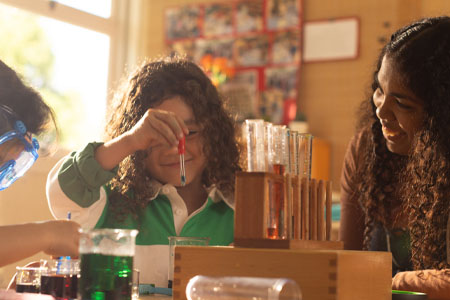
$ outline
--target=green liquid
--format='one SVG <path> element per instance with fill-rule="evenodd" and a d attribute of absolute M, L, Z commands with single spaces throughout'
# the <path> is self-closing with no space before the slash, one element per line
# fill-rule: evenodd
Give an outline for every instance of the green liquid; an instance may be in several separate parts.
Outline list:
<path fill-rule="evenodd" d="M 81 254 L 81 260 L 80 275 L 78 289 L 79 299 L 86 300 L 127 300 L 131 299 L 132 276 L 133 264 L 133 257 L 129 256 L 114 256 L 98 254 Z"/>

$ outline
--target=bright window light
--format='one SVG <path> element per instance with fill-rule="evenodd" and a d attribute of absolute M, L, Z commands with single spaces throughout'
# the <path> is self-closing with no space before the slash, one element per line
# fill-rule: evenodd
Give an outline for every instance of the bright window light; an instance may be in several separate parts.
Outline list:
<path fill-rule="evenodd" d="M 104 18 L 109 18 L 111 14 L 111 0 L 56 0 L 56 2 L 87 12 Z"/>
<path fill-rule="evenodd" d="M 60 140 L 61 146 L 68 149 L 78 149 L 89 141 L 100 140 L 103 128 L 106 103 L 110 39 L 107 35 L 34 14 L 7 6 L 0 5 L 0 43 L 5 46 L 0 48 L 0 59 L 24 76 L 25 80 L 38 90 L 49 105 L 54 109 L 61 133 Z"/>

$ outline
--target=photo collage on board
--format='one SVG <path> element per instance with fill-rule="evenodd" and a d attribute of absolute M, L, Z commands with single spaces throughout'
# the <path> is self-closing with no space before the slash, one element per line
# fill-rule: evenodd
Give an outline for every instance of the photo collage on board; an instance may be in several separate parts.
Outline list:
<path fill-rule="evenodd" d="M 298 85 L 298 74 L 301 63 L 302 0 L 236 0 L 208 3 L 203 3 L 168 7 L 165 12 L 165 39 L 169 53 L 183 55 L 200 65 L 225 97 L 227 102 L 240 121 L 250 118 L 262 118 L 277 124 L 286 124 L 295 117 Z"/>

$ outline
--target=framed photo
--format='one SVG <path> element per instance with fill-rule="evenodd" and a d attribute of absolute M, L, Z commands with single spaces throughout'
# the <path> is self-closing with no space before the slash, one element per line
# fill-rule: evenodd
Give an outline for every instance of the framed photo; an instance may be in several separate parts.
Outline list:
<path fill-rule="evenodd" d="M 318 20 L 305 23 L 304 28 L 304 46 L 303 60 L 306 62 L 328 61 L 337 60 L 356 59 L 359 55 L 359 19 L 356 17 L 347 17 L 330 20 Z"/>
<path fill-rule="evenodd" d="M 204 37 L 212 36 L 229 35 L 233 33 L 233 18 L 232 5 L 229 3 L 223 3 L 219 4 L 214 4 L 205 6 L 204 27 Z"/>
<path fill-rule="evenodd" d="M 263 5 L 262 1 L 244 1 L 236 3 L 236 29 L 237 33 L 258 32 L 263 31 Z"/>
<path fill-rule="evenodd" d="M 166 36 L 167 40 L 171 40 L 188 38 L 192 38 L 200 36 L 201 32 L 200 7 L 196 6 L 182 6 L 180 7 L 176 7 L 170 8 L 166 10 Z"/>
<path fill-rule="evenodd" d="M 268 35 L 256 35 L 258 36 L 246 37 L 240 38 L 236 40 L 235 45 L 236 64 L 243 67 L 258 66 L 262 66 L 268 63 Z"/>
<path fill-rule="evenodd" d="M 300 32 L 297 30 L 293 30 L 291 31 L 285 31 L 274 34 L 273 43 L 272 42 L 271 52 L 272 64 L 280 64 L 299 63 L 301 55 L 300 50 Z"/>
<path fill-rule="evenodd" d="M 267 30 L 277 30 L 291 28 L 295 27 L 299 27 L 300 23 L 300 2 L 297 0 L 267 0 L 266 8 L 267 26 Z"/>

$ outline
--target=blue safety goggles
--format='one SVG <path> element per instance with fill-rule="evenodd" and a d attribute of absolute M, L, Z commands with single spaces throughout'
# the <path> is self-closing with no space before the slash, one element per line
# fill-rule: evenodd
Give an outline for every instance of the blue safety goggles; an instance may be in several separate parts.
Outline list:
<path fill-rule="evenodd" d="M 25 174 L 28 169 L 32 166 L 38 157 L 37 151 L 39 148 L 39 144 L 37 140 L 31 136 L 31 134 L 27 132 L 25 125 L 20 121 L 15 121 L 14 129 L 7 132 L 0 136 L 0 146 L 8 141 L 15 140 L 19 141 L 24 146 L 20 153 L 17 154 L 15 159 L 11 159 L 3 163 L 0 167 L 0 190 L 4 190 L 19 178 Z"/>

